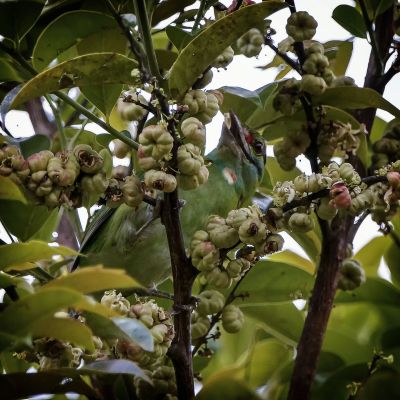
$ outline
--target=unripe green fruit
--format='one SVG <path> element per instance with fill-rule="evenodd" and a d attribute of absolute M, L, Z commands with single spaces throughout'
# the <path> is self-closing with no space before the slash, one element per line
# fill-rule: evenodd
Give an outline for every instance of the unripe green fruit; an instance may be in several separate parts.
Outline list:
<path fill-rule="evenodd" d="M 141 182 L 137 176 L 132 175 L 125 178 L 121 186 L 121 190 L 123 195 L 124 202 L 131 207 L 136 207 L 142 202 L 144 195 Z"/>
<path fill-rule="evenodd" d="M 212 67 L 219 68 L 224 68 L 228 66 L 232 61 L 234 56 L 234 52 L 231 46 L 228 46 L 214 61 L 211 65 Z"/>
<path fill-rule="evenodd" d="M 43 171 L 47 170 L 47 165 L 49 160 L 54 157 L 54 155 L 51 151 L 45 150 L 44 150 L 37 153 L 35 153 L 28 157 L 27 160 L 31 173 L 34 173 L 39 171 Z M 6 148 L 11 147 L 10 145 Z"/>
<path fill-rule="evenodd" d="M 285 171 L 289 171 L 293 170 L 296 166 L 296 159 L 294 158 L 288 157 L 284 155 L 280 155 L 276 157 L 276 159 L 280 167 Z"/>
<path fill-rule="evenodd" d="M 310 74 L 307 74 L 302 76 L 301 87 L 303 91 L 315 96 L 318 96 L 324 93 L 327 87 L 327 86 L 324 79 Z"/>
<path fill-rule="evenodd" d="M 190 246 L 191 251 L 197 247 L 198 245 L 203 243 L 204 242 L 210 241 L 210 238 L 208 232 L 202 230 L 198 230 L 193 234 Z"/>
<path fill-rule="evenodd" d="M 116 139 L 112 141 L 114 145 L 113 153 L 117 158 L 122 159 L 126 157 L 130 152 L 131 151 L 131 147 L 124 142 L 119 139 Z"/>
<path fill-rule="evenodd" d="M 338 284 L 338 288 L 342 290 L 353 290 L 357 288 L 362 284 L 365 283 L 366 279 L 365 273 L 359 262 L 353 259 L 345 259 L 340 267 L 340 276 Z"/>
<path fill-rule="evenodd" d="M 193 144 L 201 148 L 203 148 L 205 144 L 206 140 L 206 133 L 204 125 L 198 119 L 193 117 L 189 117 L 182 122 L 181 127 L 181 131 L 183 136 L 188 142 Z"/>
<path fill-rule="evenodd" d="M 159 344 L 163 343 L 164 339 L 168 332 L 168 327 L 164 324 L 157 324 L 150 329 L 150 331 L 156 344 Z"/>
<path fill-rule="evenodd" d="M 332 82 L 332 87 L 345 86 L 356 86 L 354 79 L 348 76 L 339 76 L 341 77 L 334 78 Z"/>
<path fill-rule="evenodd" d="M 279 111 L 283 114 L 287 116 L 290 116 L 296 113 L 300 105 L 300 102 L 297 97 L 291 95 L 289 94 L 279 93 L 274 97 L 273 102 L 273 106 L 275 110 Z"/>
<path fill-rule="evenodd" d="M 252 28 L 239 38 L 236 43 L 239 52 L 247 57 L 257 56 L 260 52 L 264 43 L 264 38 L 261 32 L 257 28 Z"/>
<path fill-rule="evenodd" d="M 169 192 L 173 192 L 176 188 L 177 184 L 176 178 L 172 175 L 166 173 L 162 171 L 150 170 L 145 173 L 144 178 L 145 185 L 149 188 L 151 188 L 169 193 Z"/>
<path fill-rule="evenodd" d="M 339 172 L 342 179 L 346 182 L 350 184 L 357 185 L 361 183 L 361 178 L 352 165 L 353 164 L 347 163 L 342 163 L 339 168 Z"/>
<path fill-rule="evenodd" d="M 62 192 L 61 189 L 56 187 L 57 188 L 53 188 L 51 192 L 47 195 L 44 198 L 44 202 L 46 206 L 50 209 L 52 209 L 57 207 L 60 205 L 61 205 L 60 197 Z"/>
<path fill-rule="evenodd" d="M 137 319 L 141 321 L 146 327 L 150 328 L 154 326 L 153 312 L 151 302 L 146 302 L 148 303 L 138 303 L 134 305 L 131 306 L 128 315 L 131 318 Z"/>
<path fill-rule="evenodd" d="M 287 34 L 293 38 L 296 42 L 300 42 L 306 40 L 310 40 L 315 35 L 318 24 L 316 20 L 310 15 L 304 11 L 294 12 L 287 20 L 286 30 Z"/>
<path fill-rule="evenodd" d="M 139 105 L 131 101 L 139 101 L 141 104 L 148 105 L 147 101 L 142 95 L 138 95 L 135 91 L 128 91 L 124 93 L 124 96 L 119 98 L 117 104 L 117 111 L 122 119 L 128 121 L 139 121 L 147 115 L 148 111 Z"/>
<path fill-rule="evenodd" d="M 166 128 L 161 125 L 150 125 L 145 127 L 142 132 L 139 136 L 139 142 L 142 147 L 142 151 L 146 156 L 154 158 L 155 160 L 159 160 L 163 158 L 168 155 L 171 151 L 173 146 L 173 138 Z"/>
<path fill-rule="evenodd" d="M 209 241 L 205 241 L 193 247 L 192 246 L 191 256 L 193 265 L 200 271 L 204 272 L 208 272 L 213 270 L 217 268 L 219 261 L 220 254 L 219 251 L 213 243 Z"/>
<path fill-rule="evenodd" d="M 88 174 L 94 174 L 100 171 L 103 165 L 103 160 L 100 156 L 96 151 L 92 149 L 92 147 L 86 144 L 79 144 L 73 149 L 73 153 L 76 159 L 79 164 L 81 171 Z"/>
<path fill-rule="evenodd" d="M 196 340 L 206 335 L 208 332 L 211 326 L 210 321 L 206 316 L 199 315 L 198 313 L 194 312 L 192 315 L 191 333 L 192 339 Z"/>
<path fill-rule="evenodd" d="M 227 264 L 226 270 L 229 276 L 234 279 L 239 277 L 247 271 L 250 267 L 250 263 L 247 259 L 243 258 L 237 258 L 239 259 L 232 260 Z"/>
<path fill-rule="evenodd" d="M 223 309 L 222 316 L 222 325 L 225 331 L 229 333 L 236 333 L 240 331 L 244 324 L 244 315 L 240 308 L 234 305 L 230 304 Z"/>
<path fill-rule="evenodd" d="M 314 224 L 313 220 L 310 215 L 304 213 L 300 213 L 296 212 L 291 215 L 289 219 L 288 224 L 291 230 L 295 232 L 307 232 L 313 229 L 314 228 Z"/>
<path fill-rule="evenodd" d="M 207 182 L 209 176 L 209 172 L 206 166 L 202 165 L 204 166 L 201 166 L 197 174 L 195 175 L 191 175 L 179 174 L 177 177 L 179 187 L 184 190 L 191 190 L 196 189 L 201 185 Z"/>
<path fill-rule="evenodd" d="M 195 89 L 188 92 L 186 94 L 183 99 L 183 104 L 187 105 L 189 109 L 188 111 L 190 115 L 194 115 L 205 110 L 207 106 L 207 96 L 205 92 L 199 89 Z"/>
<path fill-rule="evenodd" d="M 257 217 L 258 215 L 253 212 L 250 208 L 242 208 L 238 209 L 232 210 L 228 213 L 226 220 L 226 223 L 236 229 L 239 229 L 243 222 L 245 222 L 248 218 Z"/>
<path fill-rule="evenodd" d="M 314 53 L 309 55 L 304 63 L 303 68 L 304 71 L 308 74 L 316 75 L 320 75 L 321 76 L 329 66 L 329 60 L 325 55 L 318 53 Z"/>
<path fill-rule="evenodd" d="M 371 208 L 375 205 L 376 201 L 376 197 L 372 190 L 370 189 L 366 189 L 366 190 L 354 198 L 352 199 L 350 208 L 348 210 L 351 215 L 356 215 L 363 211 Z"/>
<path fill-rule="evenodd" d="M 137 150 L 138 163 L 141 169 L 145 171 L 151 170 L 152 169 L 156 169 L 158 166 L 158 162 L 152 156 L 148 156 L 144 153 L 143 146 L 139 144 L 138 152 Z"/>
<path fill-rule="evenodd" d="M 223 309 L 225 302 L 225 298 L 223 294 L 218 291 L 214 290 L 207 290 L 200 293 L 199 298 L 200 301 L 197 307 L 197 312 L 201 315 L 209 315 L 217 313 Z"/>
<path fill-rule="evenodd" d="M 336 215 L 337 213 L 337 209 L 330 204 L 330 199 L 327 197 L 325 197 L 320 199 L 320 203 L 319 203 L 317 211 L 317 215 L 323 220 L 329 221 L 333 219 Z"/>
<path fill-rule="evenodd" d="M 267 234 L 267 230 L 265 224 L 261 222 L 259 218 L 251 218 L 243 222 L 238 231 L 239 237 L 241 241 L 247 244 L 254 245 L 264 240 Z"/>
<path fill-rule="evenodd" d="M 206 228 L 209 233 L 211 241 L 220 249 L 227 249 L 232 247 L 239 242 L 239 236 L 236 229 L 226 224 L 226 220 L 216 215 L 213 215 L 208 218 L 207 228 Z"/>
<path fill-rule="evenodd" d="M 393 155 L 399 152 L 400 150 L 400 142 L 396 139 L 392 139 L 385 137 L 373 143 L 373 148 L 374 152 L 379 153 L 383 153 L 389 155 Z"/>
<path fill-rule="evenodd" d="M 204 160 L 202 156 L 201 157 L 201 152 L 200 148 L 196 146 L 191 143 L 187 143 L 189 144 L 179 146 L 177 156 L 178 168 L 181 173 L 185 175 L 197 175 L 200 169 L 204 164 Z"/>
<path fill-rule="evenodd" d="M 335 76 L 332 70 L 328 68 L 326 68 L 323 73 L 322 76 L 322 77 L 328 86 L 330 86 L 333 82 L 335 78 Z"/>
<path fill-rule="evenodd" d="M 324 54 L 324 47 L 321 43 L 317 42 L 314 42 L 305 49 L 306 55 L 307 56 L 314 53 Z"/>
<path fill-rule="evenodd" d="M 205 273 L 205 277 L 207 281 L 210 285 L 215 287 L 219 289 L 225 289 L 231 286 L 232 280 L 228 274 L 226 270 L 216 267 L 211 270 Z"/>
<path fill-rule="evenodd" d="M 214 116 L 218 113 L 219 109 L 219 103 L 218 99 L 215 94 L 208 92 L 206 95 L 206 105 L 205 109 L 195 114 L 189 113 L 199 119 L 203 124 L 207 124 L 211 122 Z"/>

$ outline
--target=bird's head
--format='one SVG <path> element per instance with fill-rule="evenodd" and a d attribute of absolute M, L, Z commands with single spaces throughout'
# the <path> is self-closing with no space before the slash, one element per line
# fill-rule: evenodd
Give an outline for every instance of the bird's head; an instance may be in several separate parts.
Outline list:
<path fill-rule="evenodd" d="M 262 178 L 266 161 L 266 149 L 265 140 L 255 132 L 242 125 L 238 117 L 232 111 L 225 115 L 225 120 L 222 129 L 220 140 L 216 150 L 225 154 L 229 153 L 235 159 L 237 163 L 243 167 L 248 167 L 257 173 L 257 181 L 260 182 Z"/>

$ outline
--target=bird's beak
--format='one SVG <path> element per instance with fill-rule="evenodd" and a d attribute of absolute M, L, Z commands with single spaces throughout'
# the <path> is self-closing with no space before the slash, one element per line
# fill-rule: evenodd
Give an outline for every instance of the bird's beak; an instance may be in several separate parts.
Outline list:
<path fill-rule="evenodd" d="M 247 131 L 243 127 L 239 119 L 231 110 L 229 113 L 225 114 L 225 118 L 219 143 L 217 147 L 224 146 L 228 146 L 239 157 L 244 157 L 256 167 L 258 172 L 261 177 L 263 173 L 263 169 L 257 159 L 253 154 L 253 152 L 250 146 L 246 140 L 245 132 Z"/>

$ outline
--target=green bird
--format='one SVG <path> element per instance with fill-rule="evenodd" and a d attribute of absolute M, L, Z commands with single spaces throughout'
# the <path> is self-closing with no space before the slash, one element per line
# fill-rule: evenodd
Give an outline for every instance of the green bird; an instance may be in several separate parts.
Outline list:
<path fill-rule="evenodd" d="M 262 179 L 266 158 L 265 142 L 262 138 L 243 127 L 235 114 L 231 112 L 224 122 L 220 139 L 217 147 L 205 157 L 210 163 L 209 170 L 210 174 L 207 183 L 194 190 L 188 191 L 181 190 L 179 193 L 184 202 L 181 212 L 181 220 L 185 244 L 187 248 L 195 230 L 204 229 L 209 215 L 216 214 L 225 217 L 230 210 L 249 204 L 258 184 Z M 102 264 L 107 267 L 123 268 L 133 277 L 147 287 L 154 286 L 165 280 L 170 274 L 170 259 L 165 230 L 159 219 L 154 217 L 154 207 L 144 203 L 135 209 L 122 204 L 116 209 L 105 208 L 99 211 L 89 227 L 80 251 L 87 256 L 78 258 L 73 267 L 98 264 Z"/>

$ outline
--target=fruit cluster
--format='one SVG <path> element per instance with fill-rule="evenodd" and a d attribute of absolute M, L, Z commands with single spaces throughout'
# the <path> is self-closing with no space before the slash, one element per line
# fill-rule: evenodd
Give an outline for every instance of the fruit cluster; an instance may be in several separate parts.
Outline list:
<path fill-rule="evenodd" d="M 390 163 L 394 162 L 400 158 L 400 125 L 394 125 L 390 130 L 386 132 L 382 138 L 376 141 L 373 145 L 372 169 L 378 169 Z"/>

